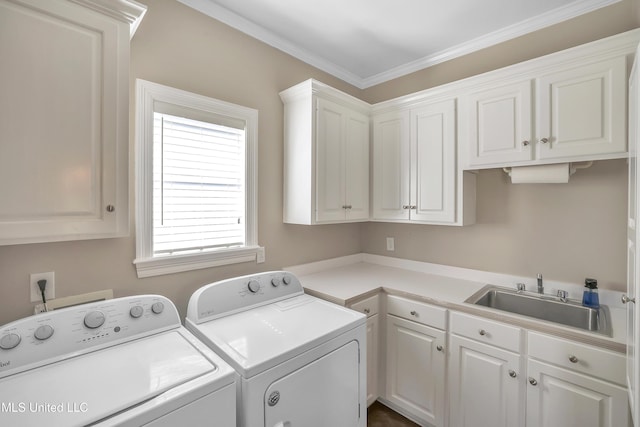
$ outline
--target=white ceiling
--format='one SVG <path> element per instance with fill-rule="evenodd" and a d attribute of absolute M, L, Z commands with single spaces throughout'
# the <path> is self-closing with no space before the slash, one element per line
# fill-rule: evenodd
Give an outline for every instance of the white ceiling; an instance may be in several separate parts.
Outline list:
<path fill-rule="evenodd" d="M 178 0 L 185 4 L 360 88 L 366 88 L 560 22 L 617 2 L 622 0 Z"/>

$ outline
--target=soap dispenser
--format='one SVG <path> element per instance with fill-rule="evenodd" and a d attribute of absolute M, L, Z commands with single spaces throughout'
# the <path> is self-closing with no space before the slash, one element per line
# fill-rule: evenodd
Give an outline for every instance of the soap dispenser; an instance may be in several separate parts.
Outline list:
<path fill-rule="evenodd" d="M 583 293 L 583 298 L 582 305 L 588 307 L 597 309 L 599 307 L 599 298 L 597 286 L 597 279 L 585 278 L 585 289 Z"/>

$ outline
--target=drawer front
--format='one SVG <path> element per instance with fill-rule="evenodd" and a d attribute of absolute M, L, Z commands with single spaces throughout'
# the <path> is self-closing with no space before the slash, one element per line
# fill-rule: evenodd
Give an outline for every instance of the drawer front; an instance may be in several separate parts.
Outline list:
<path fill-rule="evenodd" d="M 455 312 L 451 312 L 451 333 L 481 342 L 489 344 L 515 352 L 520 352 L 520 346 L 522 330 L 517 327 L 471 315 Z"/>
<path fill-rule="evenodd" d="M 528 332 L 528 339 L 529 357 L 538 359 L 545 362 L 612 382 L 624 386 L 626 382 L 626 358 L 624 354 L 602 349 L 576 342 L 534 332 Z"/>
<path fill-rule="evenodd" d="M 387 298 L 387 313 L 399 317 L 439 329 L 446 329 L 446 318 L 447 310 L 444 308 L 396 296 L 390 295 Z"/>
<path fill-rule="evenodd" d="M 377 294 L 375 295 L 355 303 L 350 306 L 351 309 L 365 314 L 368 317 L 375 315 L 379 312 L 379 295 Z"/>

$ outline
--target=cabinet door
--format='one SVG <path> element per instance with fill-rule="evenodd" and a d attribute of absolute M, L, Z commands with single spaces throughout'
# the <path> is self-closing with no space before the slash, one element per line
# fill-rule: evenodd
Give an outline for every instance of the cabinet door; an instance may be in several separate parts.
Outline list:
<path fill-rule="evenodd" d="M 345 192 L 346 220 L 368 220 L 369 214 L 369 118 L 365 115 L 354 112 L 349 112 L 346 123 L 346 132 L 344 152 L 345 154 Z"/>
<path fill-rule="evenodd" d="M 450 400 L 450 426 L 463 427 L 491 426 L 496 427 L 510 427 L 522 425 L 523 417 L 524 375 L 521 375 L 521 357 L 517 354 L 454 335 L 450 336 L 451 356 L 449 370 Z"/>
<path fill-rule="evenodd" d="M 627 394 L 624 388 L 577 373 L 535 361 L 531 360 L 527 363 L 529 380 L 527 394 L 527 427 L 625 427 L 629 425 Z"/>
<path fill-rule="evenodd" d="M 410 120 L 408 111 L 399 111 L 378 116 L 373 119 L 373 219 L 380 220 L 409 220 L 409 210 L 406 208 L 409 204 L 410 140 Z"/>
<path fill-rule="evenodd" d="M 537 127 L 536 134 L 538 139 L 537 150 L 539 159 L 549 159 L 620 153 L 624 153 L 627 147 L 626 136 L 626 59 L 622 57 L 537 78 Z"/>
<path fill-rule="evenodd" d="M 639 275 L 640 271 L 637 247 L 638 237 L 637 217 L 638 207 L 638 192 L 640 188 L 638 184 L 637 154 L 640 137 L 638 130 L 640 115 L 639 105 L 640 99 L 640 74 L 639 49 L 636 54 L 635 60 L 630 79 L 629 88 L 629 148 L 628 215 L 627 232 L 628 246 L 627 273 L 628 277 L 627 284 L 627 297 L 636 299 L 640 285 Z M 636 303 L 626 302 L 627 318 L 627 365 L 626 370 L 628 391 L 632 417 L 636 425 L 640 425 L 640 409 L 638 399 L 638 393 L 640 385 L 640 356 L 637 350 L 640 339 L 640 319 L 637 313 Z"/>
<path fill-rule="evenodd" d="M 410 216 L 412 220 L 435 222 L 455 222 L 455 184 L 456 162 L 455 111 L 455 100 L 451 100 L 411 110 L 411 204 L 416 207 L 410 210 Z"/>
<path fill-rule="evenodd" d="M 317 98 L 316 142 L 316 220 L 320 222 L 345 220 L 345 214 L 345 157 L 343 151 L 345 134 L 344 130 L 347 114 L 347 110 L 340 105 L 327 100 Z"/>
<path fill-rule="evenodd" d="M 367 319 L 367 405 L 371 405 L 378 397 L 378 347 L 379 325 L 379 315 L 373 315 Z"/>
<path fill-rule="evenodd" d="M 129 26 L 74 2 L 16 2 L 1 0 L 0 7 L 0 138 L 0 244 L 8 244 L 114 237 L 128 235 L 128 98 Z"/>
<path fill-rule="evenodd" d="M 532 160 L 532 96 L 531 81 L 527 80 L 522 82 L 485 90 L 471 94 L 466 100 L 468 111 L 466 130 L 469 136 L 469 157 L 468 162 L 470 166 L 478 166 L 498 164 L 511 164 Z"/>
<path fill-rule="evenodd" d="M 445 359 L 444 345 L 445 341 L 445 332 L 389 315 L 387 315 L 387 372 L 386 398 L 390 401 L 422 420 L 434 426 L 443 426 L 444 422 Z"/>

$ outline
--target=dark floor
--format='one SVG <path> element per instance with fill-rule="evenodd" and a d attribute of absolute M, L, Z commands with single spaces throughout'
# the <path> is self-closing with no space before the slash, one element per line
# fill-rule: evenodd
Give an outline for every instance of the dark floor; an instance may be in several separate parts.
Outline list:
<path fill-rule="evenodd" d="M 368 427 L 413 427 L 418 425 L 399 414 L 393 411 L 382 404 L 376 401 L 368 409 L 368 421 L 367 423 Z"/>

